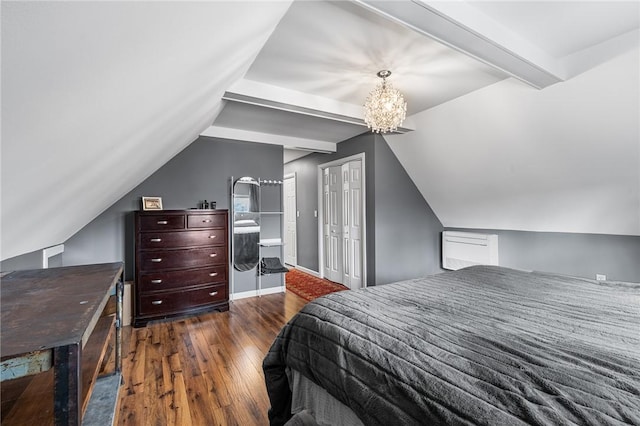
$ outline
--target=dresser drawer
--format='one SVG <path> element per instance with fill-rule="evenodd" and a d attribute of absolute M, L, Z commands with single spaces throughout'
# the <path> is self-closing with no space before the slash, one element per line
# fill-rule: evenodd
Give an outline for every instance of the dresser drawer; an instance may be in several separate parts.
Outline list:
<path fill-rule="evenodd" d="M 211 247 L 191 249 L 161 250 L 142 252 L 139 253 L 139 269 L 143 271 L 159 271 L 167 269 L 188 268 L 201 267 L 213 265 L 225 265 L 227 257 L 226 247 Z"/>
<path fill-rule="evenodd" d="M 149 232 L 139 233 L 138 238 L 138 247 L 143 250 L 149 249 L 166 248 L 191 247 L 201 246 L 224 245 L 225 241 L 226 233 L 225 229 L 213 229 L 209 230 L 180 231 L 172 232 Z"/>
<path fill-rule="evenodd" d="M 160 315 L 169 314 L 210 304 L 227 301 L 227 290 L 226 285 L 213 285 L 184 291 L 158 293 L 151 295 L 141 295 L 140 301 L 139 311 L 141 315 Z"/>
<path fill-rule="evenodd" d="M 185 215 L 153 215 L 151 216 L 139 216 L 139 225 L 140 231 L 157 230 L 164 230 L 185 229 Z"/>
<path fill-rule="evenodd" d="M 143 293 L 157 291 L 173 290 L 189 286 L 220 283 L 227 283 L 226 265 L 212 267 L 182 271 L 178 271 L 147 273 L 141 274 L 138 278 L 139 291 Z"/>
<path fill-rule="evenodd" d="M 222 214 L 195 214 L 187 216 L 187 228 L 199 228 L 220 227 L 224 227 L 226 224 L 226 215 Z"/>

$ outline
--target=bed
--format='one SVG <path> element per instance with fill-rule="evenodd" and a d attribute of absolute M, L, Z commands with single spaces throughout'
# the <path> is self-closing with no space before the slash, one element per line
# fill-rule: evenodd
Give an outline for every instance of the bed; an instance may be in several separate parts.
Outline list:
<path fill-rule="evenodd" d="M 271 425 L 298 424 L 426 425 L 433 424 L 613 424 L 640 424 L 640 284 L 596 281 L 544 273 L 522 271 L 492 266 L 473 266 L 468 268 L 404 282 L 330 294 L 308 304 L 283 327 L 263 361 L 263 368 L 271 407 L 269 414 Z"/>

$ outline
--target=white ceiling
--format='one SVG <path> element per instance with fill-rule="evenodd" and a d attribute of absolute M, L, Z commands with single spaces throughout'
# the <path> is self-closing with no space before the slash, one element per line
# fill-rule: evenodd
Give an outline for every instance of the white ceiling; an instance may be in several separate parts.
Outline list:
<path fill-rule="evenodd" d="M 345 115 L 360 122 L 355 124 L 294 113 L 271 108 L 261 108 L 254 104 L 228 102 L 213 124 L 217 127 L 248 129 L 269 134 L 278 134 L 337 143 L 367 131 L 362 121 L 362 106 L 369 92 L 380 80 L 375 74 L 382 69 L 392 70 L 392 75 L 389 81 L 405 95 L 410 115 L 507 78 L 507 74 L 458 52 L 399 23 L 385 18 L 358 4 L 344 1 L 299 1 L 293 3 L 245 75 L 244 79 L 303 94 L 303 98 L 314 96 L 349 105 L 356 111 Z"/>
<path fill-rule="evenodd" d="M 379 70 L 386 69 L 393 71 L 389 81 L 404 94 L 408 104 L 408 115 L 419 112 L 464 94 L 506 78 L 506 74 L 424 36 L 396 22 L 388 20 L 369 10 L 350 2 L 303 1 L 293 3 L 249 69 L 244 78 L 314 95 L 327 97 L 341 102 L 362 106 L 370 90 L 381 80 L 375 75 Z"/>
<path fill-rule="evenodd" d="M 364 132 L 361 104 L 377 80 L 375 73 L 384 67 L 392 70 L 391 82 L 407 96 L 410 114 L 401 132 L 420 132 L 423 113 L 515 79 L 526 83 L 513 86 L 534 90 L 555 85 L 597 65 L 602 56 L 579 55 L 578 49 L 589 50 L 599 43 L 612 56 L 623 47 L 606 42 L 624 32 L 638 28 L 639 2 L 454 2 L 360 0 L 352 2 L 299 1 L 175 2 L 1 2 L 2 84 L 1 259 L 64 242 L 202 134 L 332 151 L 336 142 Z"/>
<path fill-rule="evenodd" d="M 277 134 L 327 142 L 338 142 L 367 131 L 362 120 L 362 106 L 369 92 L 378 83 L 377 70 L 386 69 L 392 70 L 391 83 L 405 95 L 410 116 L 513 76 L 535 87 L 544 87 L 564 80 L 577 72 L 567 62 L 567 56 L 638 28 L 640 20 L 637 2 L 559 1 L 381 1 L 361 0 L 357 1 L 294 1 L 238 85 L 243 86 L 242 96 L 252 98 L 250 103 L 229 100 L 206 134 L 216 135 L 215 127 L 249 129 L 256 133 Z M 322 98 L 341 105 L 333 109 L 312 106 L 311 98 Z M 277 91 L 296 91 L 295 102 L 284 100 Z M 268 92 L 249 87 L 251 83 L 270 86 Z M 333 113 L 346 107 L 350 109 L 335 120 Z M 410 118 L 403 132 L 414 130 Z"/>
<path fill-rule="evenodd" d="M 529 41 L 556 58 L 561 58 L 604 41 L 631 31 L 639 27 L 640 17 L 637 1 L 488 1 L 473 1 L 470 5 Z"/>

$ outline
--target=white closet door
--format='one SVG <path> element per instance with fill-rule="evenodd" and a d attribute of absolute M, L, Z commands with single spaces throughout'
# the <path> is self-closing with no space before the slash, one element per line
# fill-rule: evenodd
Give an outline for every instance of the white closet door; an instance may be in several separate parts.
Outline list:
<path fill-rule="evenodd" d="M 346 187 L 348 191 L 348 196 L 344 197 L 348 200 L 348 208 L 343 207 L 344 213 L 349 218 L 344 227 L 345 231 L 348 235 L 346 244 L 348 245 L 348 256 L 345 257 L 348 271 L 348 280 L 343 283 L 351 289 L 359 288 L 363 286 L 363 234 L 362 226 L 363 222 L 363 198 L 362 190 L 363 186 L 362 179 L 362 163 L 359 159 L 344 165 L 342 169 L 347 171 L 347 180 Z"/>
<path fill-rule="evenodd" d="M 324 277 L 330 280 L 341 283 L 343 276 L 342 240 L 341 237 L 342 232 L 341 181 L 341 166 L 327 168 L 323 170 L 323 217 L 324 221 L 323 226 L 324 248 Z"/>
<path fill-rule="evenodd" d="M 366 210 L 364 154 L 359 154 L 351 157 L 320 165 L 319 184 L 321 209 L 320 238 L 321 249 L 319 259 L 321 265 L 320 269 L 323 277 L 342 284 L 353 289 L 366 287 Z"/>
<path fill-rule="evenodd" d="M 284 224 L 285 228 L 284 237 L 284 250 L 285 254 L 284 259 L 285 263 L 295 266 L 297 263 L 297 213 L 296 190 L 296 179 L 295 174 L 291 176 L 285 177 L 283 189 L 284 195 Z"/>

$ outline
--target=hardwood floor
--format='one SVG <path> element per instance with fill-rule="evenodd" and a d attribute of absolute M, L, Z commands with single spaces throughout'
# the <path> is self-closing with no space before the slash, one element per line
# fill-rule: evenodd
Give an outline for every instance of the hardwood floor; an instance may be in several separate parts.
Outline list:
<path fill-rule="evenodd" d="M 267 411 L 270 405 L 267 397 L 262 369 L 262 360 L 279 330 L 307 302 L 294 294 L 287 292 L 232 302 L 229 312 L 213 313 L 167 322 L 151 324 L 144 328 L 125 327 L 123 354 L 123 370 L 124 384 L 120 391 L 118 425 L 208 425 L 268 425 Z"/>

